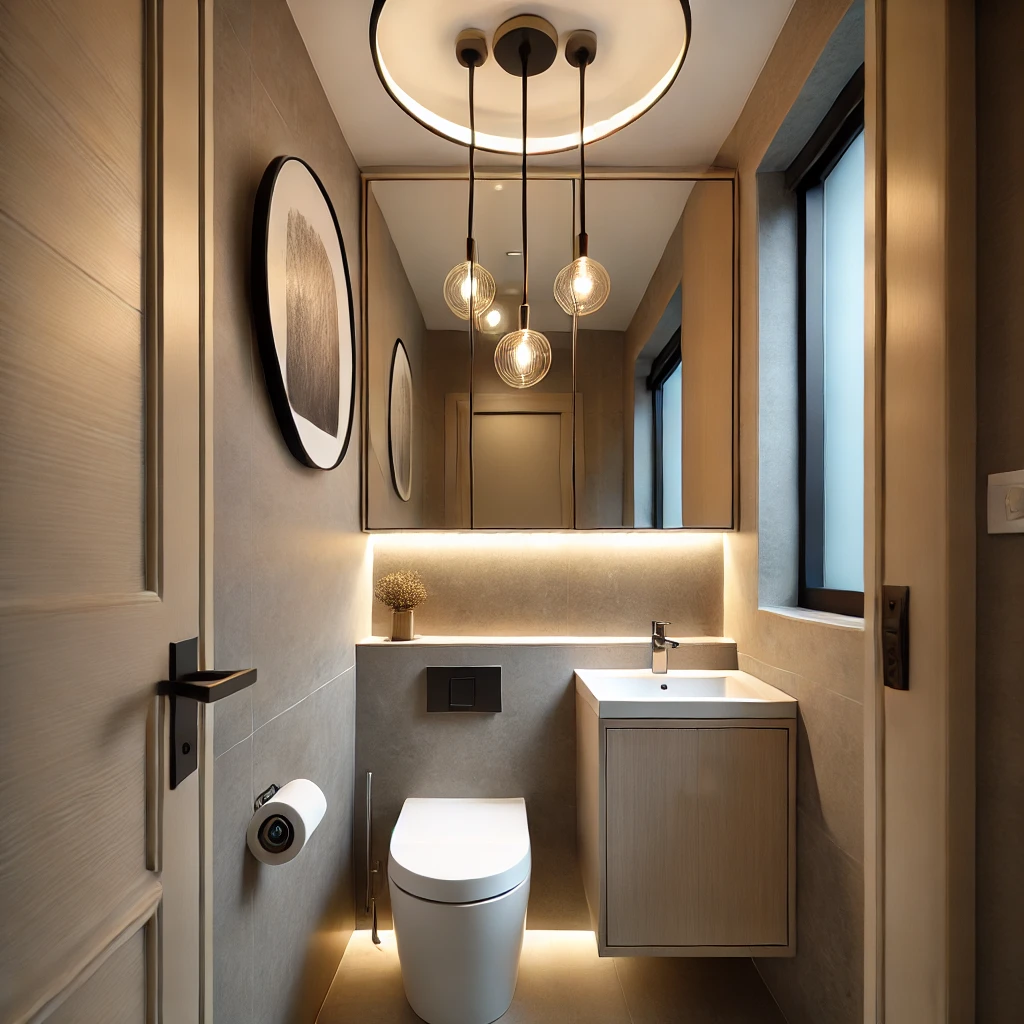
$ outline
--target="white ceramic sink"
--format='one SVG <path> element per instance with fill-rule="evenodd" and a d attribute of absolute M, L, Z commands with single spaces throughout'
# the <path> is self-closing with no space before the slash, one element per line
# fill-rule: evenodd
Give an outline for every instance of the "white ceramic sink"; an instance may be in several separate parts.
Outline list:
<path fill-rule="evenodd" d="M 655 674 L 648 670 L 604 670 L 582 669 L 575 672 L 577 693 L 592 707 L 599 717 L 608 719 L 791 718 L 796 716 L 797 701 L 782 691 L 743 671 L 672 670 L 664 674 Z"/>

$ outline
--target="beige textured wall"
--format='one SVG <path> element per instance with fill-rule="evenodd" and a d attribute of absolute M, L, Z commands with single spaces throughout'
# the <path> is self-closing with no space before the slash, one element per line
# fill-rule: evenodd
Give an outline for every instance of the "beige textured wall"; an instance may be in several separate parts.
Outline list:
<path fill-rule="evenodd" d="M 366 363 L 368 407 L 368 431 L 366 464 L 369 522 L 375 528 L 404 528 L 424 526 L 424 406 L 421 397 L 424 393 L 424 349 L 426 330 L 419 307 L 384 217 L 370 188 L 366 215 L 366 277 L 368 301 Z M 397 339 L 402 340 L 409 357 L 414 389 L 412 491 L 409 501 L 403 501 L 396 492 L 391 476 L 388 427 L 390 368 Z"/>
<path fill-rule="evenodd" d="M 431 597 L 416 613 L 416 632 L 425 635 L 645 636 L 655 618 L 671 621 L 670 634 L 686 636 L 718 636 L 722 634 L 722 537 L 716 534 L 453 534 L 415 534 L 373 536 L 374 579 L 397 568 L 419 570 L 426 583 Z M 390 612 L 374 600 L 373 634 L 390 635 Z"/>
<path fill-rule="evenodd" d="M 737 640 L 740 667 L 797 696 L 800 702 L 800 740 L 798 774 L 798 954 L 791 960 L 759 960 L 758 967 L 791 1024 L 859 1024 L 862 1016 L 863 898 L 863 630 L 852 620 L 789 613 L 758 607 L 758 213 L 757 170 L 769 146 L 829 38 L 849 6 L 849 0 L 798 0 L 734 128 L 715 163 L 738 168 L 740 193 L 740 530 L 725 536 L 725 632 Z"/>
<path fill-rule="evenodd" d="M 366 536 L 360 532 L 359 436 L 357 427 L 342 465 L 330 473 L 305 468 L 287 452 L 271 408 L 250 322 L 248 288 L 250 229 L 255 189 L 268 162 L 282 154 L 301 156 L 318 172 L 333 202 L 346 246 L 359 326 L 360 238 L 360 176 L 284 0 L 226 0 L 215 5 L 214 70 L 215 162 L 214 226 L 215 480 L 215 621 L 218 667 L 258 666 L 257 685 L 216 705 L 214 787 L 214 1001 L 217 1024 L 313 1024 L 353 925 L 351 865 L 355 711 L 354 641 L 369 630 L 369 579 Z M 298 776 L 314 780 L 327 796 L 328 813 L 295 869 L 258 866 L 246 849 L 245 834 L 255 796 L 272 783 L 282 784 Z"/>
<path fill-rule="evenodd" d="M 1024 664 L 1024 536 L 989 536 L 986 531 L 986 478 L 989 473 L 1024 468 L 1024 421 L 1020 414 L 1020 390 L 1024 381 L 1024 135 L 1018 130 L 1024 116 L 1024 63 L 1020 58 L 1020 42 L 1024 37 L 1024 6 L 1017 0 L 977 0 L 978 281 L 977 382 L 977 889 L 977 1020 L 999 1024 L 1017 1019 L 1024 1004 L 1024 973 L 1019 962 L 1020 924 L 1024 917 L 1024 885 L 1019 868 L 1024 844 L 1024 691 L 1021 687 L 1021 668 Z"/>

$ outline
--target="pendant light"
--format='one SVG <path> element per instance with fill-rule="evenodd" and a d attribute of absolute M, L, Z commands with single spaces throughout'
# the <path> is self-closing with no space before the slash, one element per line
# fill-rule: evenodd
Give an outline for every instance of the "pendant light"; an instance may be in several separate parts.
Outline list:
<path fill-rule="evenodd" d="M 580 232 L 578 237 L 576 258 L 559 272 L 554 282 L 554 296 L 559 305 L 568 315 L 582 316 L 595 312 L 603 306 L 610 294 L 611 282 L 607 270 L 597 261 L 589 257 L 586 223 L 584 132 L 585 110 L 585 71 L 596 55 L 596 36 L 591 32 L 581 30 L 573 33 L 567 43 L 565 55 L 569 63 L 579 69 L 580 93 L 579 125 L 580 179 Z"/>
<path fill-rule="evenodd" d="M 497 345 L 494 356 L 495 367 L 502 380 L 511 387 L 524 389 L 539 383 L 549 371 L 552 360 L 551 344 L 543 333 L 530 329 L 528 295 L 528 217 L 527 194 L 527 89 L 531 43 L 524 38 L 518 47 L 522 70 L 522 237 L 523 281 L 522 302 L 519 313 L 519 329 L 506 334 Z"/>
<path fill-rule="evenodd" d="M 478 319 L 492 304 L 497 289 L 492 275 L 476 261 L 476 243 L 474 237 L 475 163 L 476 136 L 475 125 L 474 77 L 476 67 L 483 64 L 487 57 L 487 44 L 482 32 L 471 29 L 459 34 L 456 43 L 456 53 L 459 63 L 469 70 L 468 89 L 470 129 L 469 162 L 469 198 L 466 260 L 452 268 L 444 281 L 444 298 L 450 310 L 462 320 Z"/>

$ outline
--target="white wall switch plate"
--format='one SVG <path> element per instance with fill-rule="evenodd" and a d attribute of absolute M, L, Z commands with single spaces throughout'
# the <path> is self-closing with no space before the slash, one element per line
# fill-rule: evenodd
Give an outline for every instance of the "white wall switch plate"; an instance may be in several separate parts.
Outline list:
<path fill-rule="evenodd" d="M 1016 533 L 1024 533 L 1024 470 L 988 475 L 987 517 L 989 534 Z"/>

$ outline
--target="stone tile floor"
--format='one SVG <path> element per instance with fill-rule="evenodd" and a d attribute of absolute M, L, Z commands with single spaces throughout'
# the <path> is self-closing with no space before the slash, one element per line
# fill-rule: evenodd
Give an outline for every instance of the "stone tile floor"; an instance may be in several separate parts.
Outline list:
<path fill-rule="evenodd" d="M 591 932 L 527 930 L 515 998 L 500 1024 L 786 1024 L 749 958 L 688 959 L 684 958 L 599 958 Z M 418 1024 L 419 1020 L 405 1001 L 393 932 L 381 932 L 382 946 L 374 948 L 368 931 L 355 932 L 318 1018 L 318 1024 Z"/>

